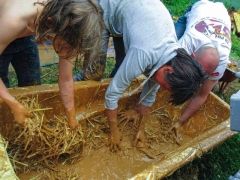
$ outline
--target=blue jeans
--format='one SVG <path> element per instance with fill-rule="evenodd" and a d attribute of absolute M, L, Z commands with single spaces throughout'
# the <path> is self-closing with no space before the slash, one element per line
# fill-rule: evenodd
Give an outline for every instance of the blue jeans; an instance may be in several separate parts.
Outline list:
<path fill-rule="evenodd" d="M 18 39 L 14 41 L 10 44 L 9 45 L 0 56 L 0 77 L 6 86 L 6 87 L 10 87 L 8 76 L 8 70 L 10 63 L 11 63 L 16 73 L 18 81 L 18 86 L 22 87 L 23 86 L 37 85 L 41 83 L 40 78 L 40 67 L 39 56 L 36 41 L 35 43 L 34 38 L 33 36 L 29 36 L 27 37 Z"/>
<path fill-rule="evenodd" d="M 183 35 L 186 29 L 187 20 L 186 13 L 190 12 L 192 7 L 193 6 L 189 6 L 184 13 L 184 15 L 178 18 L 180 19 L 176 20 L 178 21 L 174 23 L 175 27 L 176 34 L 178 39 L 180 39 Z"/>

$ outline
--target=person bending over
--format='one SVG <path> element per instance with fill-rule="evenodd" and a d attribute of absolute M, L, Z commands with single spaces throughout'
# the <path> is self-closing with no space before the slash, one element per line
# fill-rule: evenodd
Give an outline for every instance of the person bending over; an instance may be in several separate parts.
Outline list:
<path fill-rule="evenodd" d="M 188 11 L 175 25 L 177 34 L 179 38 L 179 43 L 188 53 L 190 55 L 201 64 L 204 70 L 208 73 L 209 77 L 204 83 L 199 92 L 189 101 L 175 126 L 177 128 L 186 123 L 191 116 L 197 111 L 198 111 L 202 104 L 204 104 L 209 94 L 218 81 L 223 75 L 229 61 L 229 56 L 231 48 L 231 22 L 227 10 L 222 3 L 218 2 L 213 2 L 206 0 L 200 0 L 193 5 Z"/>
<path fill-rule="evenodd" d="M 171 92 L 171 101 L 175 104 L 180 104 L 192 97 L 198 90 L 206 77 L 198 62 L 193 60 L 184 49 L 180 48 L 178 44 L 173 22 L 169 13 L 165 6 L 158 0 L 152 0 L 150 4 L 148 0 L 129 1 L 131 0 L 99 0 L 100 6 L 102 7 L 104 20 L 107 30 L 113 37 L 122 37 L 126 55 L 123 61 L 111 82 L 105 94 L 105 101 L 106 113 L 110 127 L 110 149 L 114 151 L 119 149 L 120 145 L 120 132 L 118 128 L 117 111 L 118 113 L 118 101 L 122 96 L 124 92 L 133 80 L 140 75 L 144 74 L 149 77 L 145 81 L 138 105 L 138 112 L 143 119 L 149 112 L 149 108 L 154 102 L 159 85 Z M 144 121 L 136 136 L 137 141 L 141 141 L 144 136 Z"/>
<path fill-rule="evenodd" d="M 91 59 L 98 59 L 102 32 L 104 26 L 102 18 L 102 12 L 100 6 L 95 1 L 89 0 L 25 0 L 21 1 L 17 0 L 10 0 L 6 1 L 0 1 L 0 22 L 1 26 L 0 33 L 0 54 L 2 54 L 6 47 L 15 39 L 31 35 L 36 35 L 37 40 L 42 41 L 49 39 L 53 41 L 53 45 L 56 52 L 59 56 L 59 86 L 61 95 L 66 112 L 69 124 L 72 129 L 78 125 L 76 119 L 74 101 L 71 100 L 74 98 L 72 71 L 72 64 L 71 59 L 79 54 L 88 54 Z M 13 97 L 9 93 L 1 79 L 0 82 L 0 98 L 10 107 L 15 119 L 18 123 L 23 124 L 29 115 L 28 110 Z"/>

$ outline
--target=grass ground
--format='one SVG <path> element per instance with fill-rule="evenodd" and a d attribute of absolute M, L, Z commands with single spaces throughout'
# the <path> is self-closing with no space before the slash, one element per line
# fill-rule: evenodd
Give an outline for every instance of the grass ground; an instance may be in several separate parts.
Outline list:
<path fill-rule="evenodd" d="M 171 176 L 166 179 L 187 179 L 185 180 L 194 179 L 209 179 L 214 180 L 227 179 L 228 176 L 233 174 L 240 169 L 240 135 L 236 135 L 218 147 L 202 156 L 202 157 L 193 161 L 177 171 Z M 191 0 L 164 0 L 164 2 L 170 11 L 174 16 L 180 16 L 189 5 Z M 58 73 L 57 66 L 58 65 L 55 64 L 42 68 L 42 83 L 47 84 L 56 83 L 58 78 Z M 231 59 L 233 59 L 240 62 L 240 39 L 236 35 L 232 35 L 232 44 Z M 227 90 L 225 94 L 219 96 L 229 103 L 230 96 L 238 90 L 240 89 L 240 83 L 236 80 Z M 109 74 L 114 65 L 114 59 L 110 58 L 107 62 L 105 74 L 104 74 L 106 78 Z M 12 85 L 16 87 L 17 83 L 14 72 L 10 72 L 10 81 Z"/>

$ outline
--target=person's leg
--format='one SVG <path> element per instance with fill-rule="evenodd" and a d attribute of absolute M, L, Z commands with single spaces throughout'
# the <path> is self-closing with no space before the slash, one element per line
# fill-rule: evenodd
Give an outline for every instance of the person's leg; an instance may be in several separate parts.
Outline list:
<path fill-rule="evenodd" d="M 37 85 L 41 84 L 40 75 L 40 68 L 39 55 L 36 43 L 35 42 L 31 42 L 33 43 L 33 46 L 25 49 L 15 54 L 13 59 L 11 62 L 14 68 L 17 75 L 18 82 L 18 86 L 20 87 L 25 86 Z"/>
<path fill-rule="evenodd" d="M 115 55 L 116 61 L 115 66 L 113 70 L 110 75 L 110 77 L 114 77 L 114 75 L 115 75 L 117 71 L 124 59 L 126 54 L 125 55 L 125 50 L 124 46 L 123 39 L 122 37 L 113 37 L 113 42 L 115 51 Z"/>
<path fill-rule="evenodd" d="M 11 54 L 2 54 L 4 55 L 0 55 L 0 77 L 7 88 L 8 87 L 11 86 L 9 85 L 8 72 L 9 65 L 12 58 L 13 58 Z"/>

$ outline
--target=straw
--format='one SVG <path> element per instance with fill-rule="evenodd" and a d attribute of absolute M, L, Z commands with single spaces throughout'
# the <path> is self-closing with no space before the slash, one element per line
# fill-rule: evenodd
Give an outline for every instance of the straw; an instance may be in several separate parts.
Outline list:
<path fill-rule="evenodd" d="M 13 130 L 11 136 L 6 138 L 9 142 L 8 149 L 9 154 L 15 165 L 16 170 L 19 172 L 25 172 L 27 169 L 35 167 L 50 167 L 59 162 L 65 156 L 69 157 L 77 154 L 80 156 L 82 152 L 82 148 L 84 143 L 83 134 L 81 129 L 71 130 L 68 125 L 66 117 L 62 116 L 55 116 L 51 119 L 47 119 L 44 113 L 46 111 L 51 110 L 51 108 L 42 108 L 38 102 L 38 98 L 25 98 L 19 100 L 24 106 L 28 108 L 32 115 L 28 120 L 24 128 L 16 124 L 13 126 Z"/>

